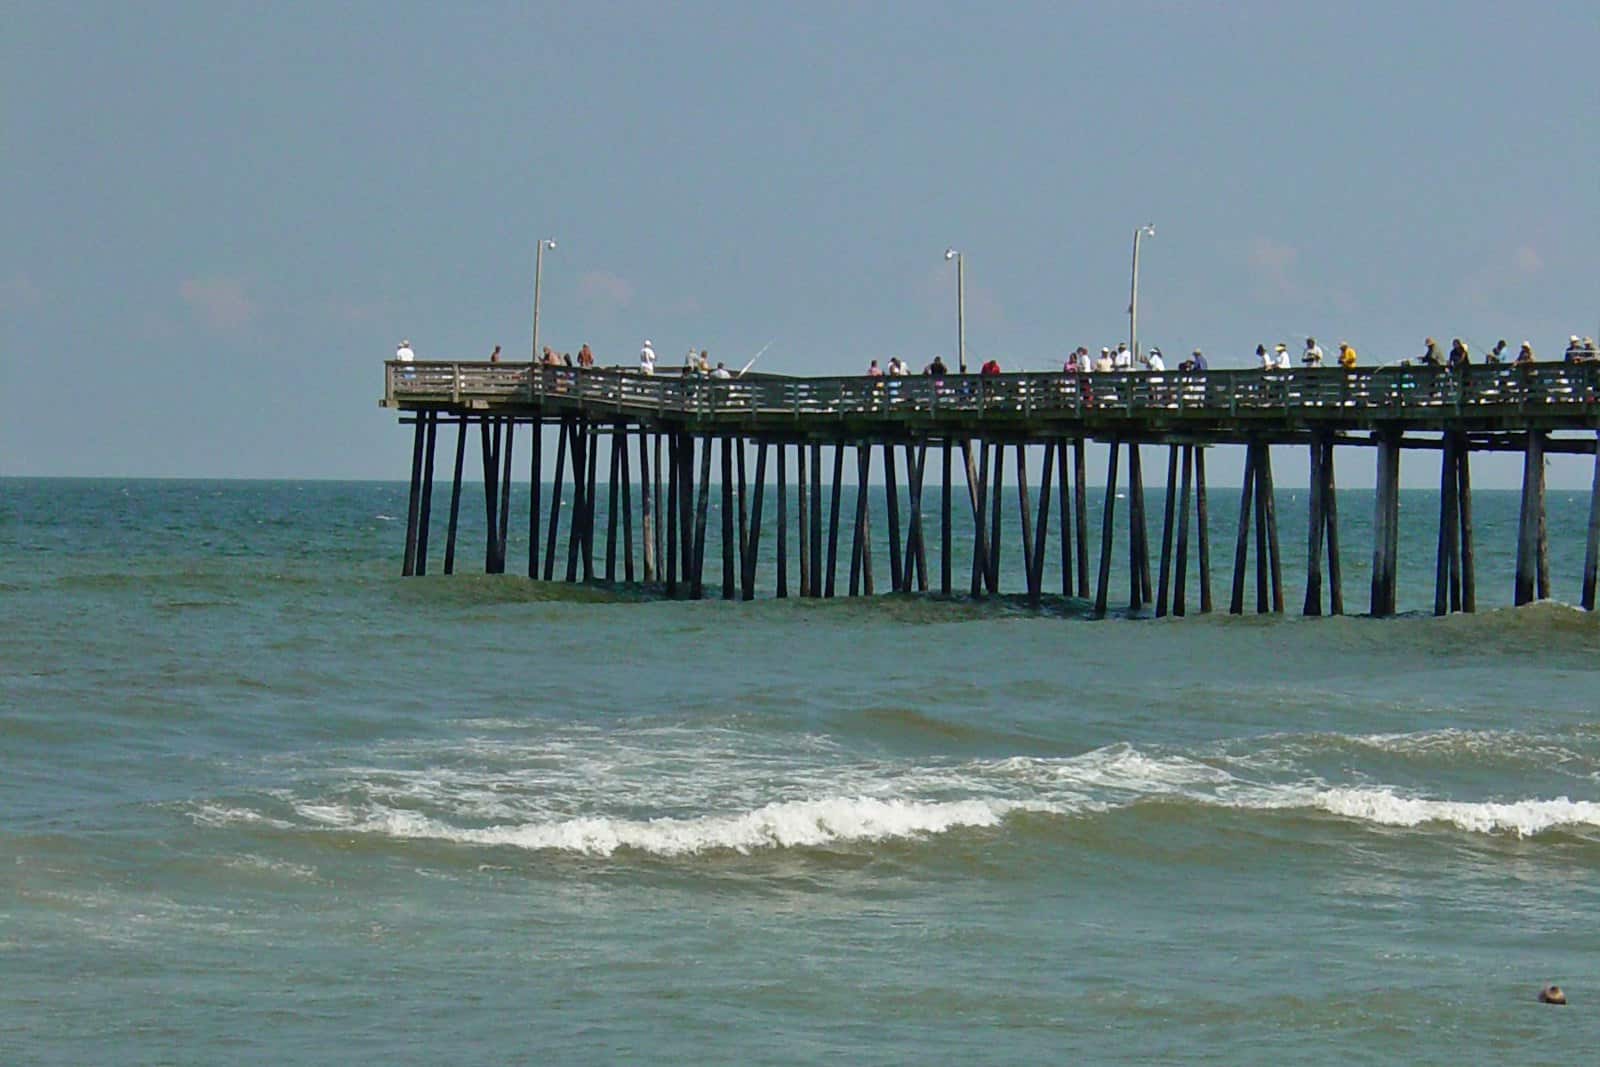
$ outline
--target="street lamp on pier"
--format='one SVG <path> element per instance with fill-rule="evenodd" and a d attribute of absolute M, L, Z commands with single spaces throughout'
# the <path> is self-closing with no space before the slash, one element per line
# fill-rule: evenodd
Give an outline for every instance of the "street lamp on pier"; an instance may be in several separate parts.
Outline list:
<path fill-rule="evenodd" d="M 947 248 L 944 258 L 947 262 L 953 259 L 956 263 L 957 271 L 958 319 L 958 362 L 959 372 L 964 375 L 967 371 L 965 352 L 964 309 L 964 260 L 961 252 L 953 248 Z"/>
<path fill-rule="evenodd" d="M 532 362 L 539 362 L 539 330 L 540 304 L 542 277 L 542 256 L 546 248 L 555 249 L 557 242 L 553 239 L 541 239 L 538 243 L 536 254 L 536 267 L 532 330 L 533 335 L 532 346 Z"/>
<path fill-rule="evenodd" d="M 1132 360 L 1136 363 L 1139 357 L 1138 338 L 1138 305 L 1139 255 L 1141 236 L 1155 236 L 1155 228 L 1151 223 L 1134 229 L 1129 312 L 1130 318 L 1130 333 L 1129 346 Z"/>

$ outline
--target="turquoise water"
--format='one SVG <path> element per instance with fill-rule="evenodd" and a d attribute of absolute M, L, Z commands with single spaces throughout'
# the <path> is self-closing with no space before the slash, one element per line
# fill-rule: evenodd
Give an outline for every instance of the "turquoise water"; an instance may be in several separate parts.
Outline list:
<path fill-rule="evenodd" d="M 1478 492 L 1479 613 L 1476 617 L 1086 619 L 1083 603 L 909 599 L 689 603 L 477 574 L 399 579 L 406 486 L 392 484 L 6 481 L 0 492 L 0 1062 L 191 1063 L 818 1062 L 1582 1062 L 1592 1057 L 1600 897 L 1600 624 L 1575 608 L 1587 495 L 1551 494 L 1553 602 L 1508 609 L 1516 494 Z M 1430 608 L 1437 497 L 1410 491 L 1403 498 L 1401 608 Z M 1347 604 L 1365 609 L 1371 493 L 1341 495 Z M 1300 602 L 1304 494 L 1280 489 L 1288 603 Z M 1225 605 L 1237 493 L 1213 491 L 1215 594 Z M 482 562 L 482 497 L 468 494 L 462 567 Z M 1552 980 L 1569 989 L 1571 1008 L 1543 1008 L 1533 995 Z M 1017 585 L 1014 517 L 1008 513 L 1007 584 Z M 721 577 L 713 520 L 708 594 Z M 509 570 L 527 558 L 515 521 Z"/>

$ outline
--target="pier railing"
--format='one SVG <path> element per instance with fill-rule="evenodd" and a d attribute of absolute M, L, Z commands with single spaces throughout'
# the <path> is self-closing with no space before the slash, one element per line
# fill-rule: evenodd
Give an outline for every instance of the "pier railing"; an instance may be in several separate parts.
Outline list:
<path fill-rule="evenodd" d="M 404 408 L 452 406 L 488 411 L 554 403 L 592 411 L 702 418 L 745 415 L 817 417 L 995 415 L 1098 418 L 1163 414 L 1241 418 L 1290 412 L 1335 418 L 1358 411 L 1366 418 L 1461 414 L 1600 415 L 1600 364 L 1475 365 L 1456 370 L 1419 366 L 1364 368 L 1306 368 L 1283 371 L 1132 372 L 1077 374 L 1046 372 L 982 375 L 802 378 L 766 375 L 729 379 L 695 375 L 646 375 L 630 369 L 584 369 L 508 363 L 389 361 L 383 406 Z"/>

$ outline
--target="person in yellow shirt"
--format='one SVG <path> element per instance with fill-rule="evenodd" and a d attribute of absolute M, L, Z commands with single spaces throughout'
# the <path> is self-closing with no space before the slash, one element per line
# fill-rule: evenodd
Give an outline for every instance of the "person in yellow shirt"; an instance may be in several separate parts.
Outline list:
<path fill-rule="evenodd" d="M 1346 343 L 1341 343 L 1339 347 L 1339 364 L 1342 368 L 1349 369 L 1355 367 L 1357 362 L 1357 355 L 1354 349 Z"/>

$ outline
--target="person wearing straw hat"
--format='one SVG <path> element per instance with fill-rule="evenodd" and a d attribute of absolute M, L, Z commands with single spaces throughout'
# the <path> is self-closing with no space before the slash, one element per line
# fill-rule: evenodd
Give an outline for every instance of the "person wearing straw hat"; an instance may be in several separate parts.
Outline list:
<path fill-rule="evenodd" d="M 1280 343 L 1275 346 L 1274 367 L 1279 370 L 1289 370 L 1291 366 L 1287 345 Z"/>

